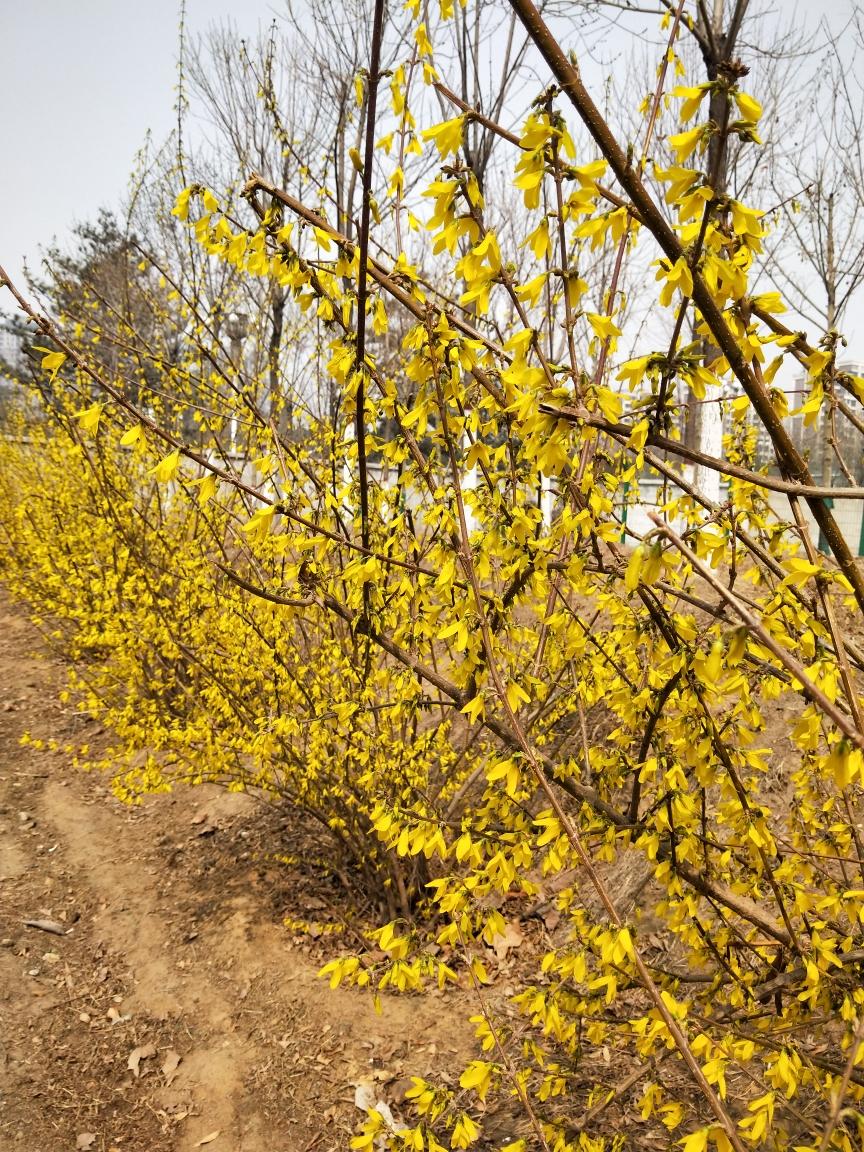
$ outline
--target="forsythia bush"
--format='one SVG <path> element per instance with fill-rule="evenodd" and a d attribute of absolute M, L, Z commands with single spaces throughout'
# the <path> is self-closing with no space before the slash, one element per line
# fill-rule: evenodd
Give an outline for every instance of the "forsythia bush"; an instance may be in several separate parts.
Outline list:
<path fill-rule="evenodd" d="M 459 757 L 450 740 L 450 719 L 431 725 L 407 720 L 385 700 L 416 697 L 416 677 L 379 661 L 367 676 L 347 628 L 338 620 L 287 627 L 282 607 L 249 596 L 214 563 L 213 548 L 231 555 L 231 521 L 243 522 L 226 491 L 223 503 L 199 506 L 200 484 L 163 486 L 139 455 L 121 447 L 118 436 L 102 432 L 97 445 L 86 445 L 64 419 L 52 427 L 18 428 L 16 436 L 0 441 L 2 575 L 11 592 L 32 604 L 38 622 L 70 662 L 68 695 L 105 723 L 116 740 L 94 764 L 111 773 L 116 793 L 125 800 L 185 783 L 213 782 L 289 801 L 320 824 L 341 849 L 343 862 L 387 912 L 409 914 L 428 876 L 425 863 L 403 862 L 371 833 L 376 806 L 404 799 L 424 821 L 427 795 L 448 804 L 475 765 L 477 753 Z M 278 535 L 257 540 L 255 560 L 276 582 L 293 580 Z"/>
<path fill-rule="evenodd" d="M 372 168 L 357 158 L 365 211 L 356 239 L 340 233 L 326 212 L 249 173 L 245 227 L 202 185 L 181 191 L 175 209 L 212 263 L 278 285 L 326 331 L 326 371 L 340 404 L 286 436 L 250 389 L 230 400 L 217 387 L 230 376 L 190 303 L 190 376 L 216 364 L 209 428 L 217 438 L 239 411 L 251 426 L 247 466 L 188 441 L 131 394 L 59 320 L 31 316 L 52 345 L 43 365 L 64 397 L 44 429 L 3 444 L 4 576 L 74 659 L 72 691 L 117 737 L 109 759 L 124 795 L 208 778 L 285 797 L 326 826 L 381 897 L 389 918 L 368 954 L 335 959 L 324 968 L 331 981 L 413 990 L 466 973 L 478 992 L 480 1055 L 451 1084 L 414 1081 L 411 1122 L 395 1123 L 373 1108 L 355 1149 L 494 1146 L 595 1152 L 676 1145 L 687 1151 L 857 1149 L 864 1138 L 864 899 L 862 674 L 864 582 L 825 500 L 785 431 L 772 381 L 787 358 L 807 370 L 806 416 L 842 388 L 861 396 L 862 382 L 837 372 L 834 351 L 784 329 L 779 295 L 751 295 L 748 277 L 764 236 L 763 213 L 714 188 L 697 160 L 715 137 L 756 148 L 760 108 L 730 66 L 714 80 L 671 93 L 688 126 L 666 138 L 673 160 L 648 178 L 590 102 L 575 68 L 529 3 L 513 3 L 556 81 L 526 113 L 512 149 L 511 177 L 528 221 L 512 252 L 461 147 L 471 109 L 418 133 L 409 88 L 419 60 L 427 84 L 436 83 L 428 26 L 416 23 L 412 63 L 390 74 L 392 134 L 379 151 L 390 172 L 371 214 Z M 489 1004 L 484 956 L 506 929 L 504 904 L 525 911 L 550 901 L 561 918 L 532 982 L 513 993 L 521 1024 Z M 607 247 L 624 260 L 647 249 L 659 285 L 655 311 L 673 334 L 631 359 L 618 358 L 620 295 L 589 280 L 592 254 Z M 674 417 L 684 388 L 710 403 L 730 394 L 734 425 L 722 460 L 681 444 Z M 428 204 L 426 264 L 370 248 L 370 214 L 414 223 Z M 665 481 L 653 531 L 629 540 L 620 515 L 629 490 L 648 472 Z M 403 160 L 426 147 L 442 164 L 410 211 Z M 705 497 L 682 461 L 725 474 L 723 503 Z M 366 324 L 382 339 L 397 315 L 405 333 L 392 357 L 368 351 Z M 754 470 L 755 426 L 772 442 L 779 476 Z M 504 1099 L 519 1117 L 492 1137 L 493 1101 Z M 579 156 L 565 114 L 569 101 L 590 137 Z M 768 487 L 788 494 L 789 518 L 780 521 L 766 503 Z M 636 868 L 641 896 L 622 903 L 621 874 Z M 807 505 L 833 557 L 821 556 L 809 534 Z M 724 103 L 722 123 L 697 118 L 718 92 Z"/>

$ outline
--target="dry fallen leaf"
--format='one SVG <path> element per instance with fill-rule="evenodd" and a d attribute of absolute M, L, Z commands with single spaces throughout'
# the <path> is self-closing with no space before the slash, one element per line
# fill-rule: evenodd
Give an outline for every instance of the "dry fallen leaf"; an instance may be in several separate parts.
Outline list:
<path fill-rule="evenodd" d="M 374 1102 L 377 1094 L 376 1088 L 372 1080 L 361 1080 L 355 1086 L 355 1106 L 360 1110 L 365 1111 L 374 1106 Z"/>
<path fill-rule="evenodd" d="M 216 1140 L 221 1135 L 221 1130 L 217 1130 L 204 1137 L 195 1144 L 195 1147 L 199 1147 L 210 1143 Z"/>
<path fill-rule="evenodd" d="M 512 921 L 506 924 L 504 932 L 496 936 L 493 941 L 492 946 L 496 956 L 499 961 L 505 960 L 509 950 L 517 948 L 523 943 L 523 935 L 515 923 Z"/>
<path fill-rule="evenodd" d="M 543 921 L 546 929 L 551 932 L 555 930 L 560 922 L 561 916 L 557 909 L 552 908 L 543 914 Z"/>
<path fill-rule="evenodd" d="M 86 1132 L 78 1135 L 76 1139 L 76 1149 L 81 1150 L 88 1150 L 95 1143 L 96 1137 L 93 1133 Z"/>
<path fill-rule="evenodd" d="M 166 1079 L 166 1082 L 169 1086 L 175 1078 L 177 1069 L 181 1061 L 181 1057 L 174 1049 L 169 1049 L 166 1053 L 161 1068 L 161 1070 Z"/>
<path fill-rule="evenodd" d="M 156 1055 L 156 1047 L 151 1043 L 134 1049 L 130 1054 L 127 1062 L 127 1066 L 133 1073 L 136 1078 L 140 1076 L 140 1061 Z"/>
<path fill-rule="evenodd" d="M 365 1079 L 355 1083 L 355 1106 L 359 1109 L 367 1112 L 372 1109 L 378 1112 L 388 1125 L 394 1126 L 395 1122 L 392 1112 L 387 1102 L 379 1098 L 379 1090 L 371 1080 Z"/>

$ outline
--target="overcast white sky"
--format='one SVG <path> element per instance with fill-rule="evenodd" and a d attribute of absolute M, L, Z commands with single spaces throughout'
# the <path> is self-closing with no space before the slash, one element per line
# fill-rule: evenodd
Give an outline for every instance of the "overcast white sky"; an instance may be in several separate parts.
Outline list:
<path fill-rule="evenodd" d="M 56 236 L 62 244 L 74 222 L 92 219 L 100 206 L 116 207 L 121 203 L 135 159 L 149 129 L 158 145 L 174 127 L 179 0 L 0 0 L 0 263 L 20 282 L 23 260 L 38 270 L 39 250 Z M 190 36 L 205 30 L 209 24 L 231 18 L 242 34 L 251 34 L 285 10 L 284 0 L 187 0 L 187 30 Z M 814 29 L 819 18 L 827 15 L 835 25 L 847 15 L 853 0 L 815 0 L 809 3 L 774 0 L 773 8 L 779 23 Z M 847 316 L 846 328 L 857 333 L 849 352 L 864 355 L 864 328 L 860 299 Z M 586 80 L 596 88 L 603 84 L 599 69 L 586 59 Z M 614 68 L 615 32 L 610 33 L 607 58 Z M 646 26 L 656 30 L 656 18 L 643 15 Z M 0 309 L 8 311 L 8 304 L 0 299 Z M 765 0 L 752 7 L 765 9 Z"/>
<path fill-rule="evenodd" d="M 149 129 L 158 143 L 173 129 L 178 42 L 179 0 L 0 0 L 0 261 L 12 278 L 20 277 L 23 259 L 38 267 L 38 248 L 56 237 L 63 241 L 73 223 L 94 217 L 100 205 L 116 206 L 125 192 L 134 159 Z M 241 32 L 252 33 L 284 8 L 279 0 L 187 0 L 187 27 L 191 35 L 229 16 Z"/>

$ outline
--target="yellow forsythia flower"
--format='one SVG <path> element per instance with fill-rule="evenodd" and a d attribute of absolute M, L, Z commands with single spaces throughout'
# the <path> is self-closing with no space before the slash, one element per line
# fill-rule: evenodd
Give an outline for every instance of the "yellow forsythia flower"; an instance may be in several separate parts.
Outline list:
<path fill-rule="evenodd" d="M 148 474 L 154 477 L 157 482 L 161 484 L 166 484 L 173 480 L 179 469 L 181 455 L 179 449 L 175 449 L 161 460 Z"/>

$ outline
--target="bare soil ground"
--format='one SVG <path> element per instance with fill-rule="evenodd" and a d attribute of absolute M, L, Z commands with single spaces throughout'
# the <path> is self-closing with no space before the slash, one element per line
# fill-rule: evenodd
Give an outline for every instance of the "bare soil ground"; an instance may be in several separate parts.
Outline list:
<path fill-rule="evenodd" d="M 92 724 L 56 702 L 63 674 L 22 615 L 0 598 L 0 1148 L 14 1152 L 188 1152 L 201 1146 L 213 1152 L 322 1152 L 345 1147 L 360 1115 L 354 1103 L 357 1083 L 397 1110 L 410 1073 L 423 1075 L 470 1058 L 469 1009 L 462 991 L 407 998 L 388 997 L 379 1016 L 364 993 L 330 989 L 315 975 L 325 959 L 354 945 L 338 910 L 345 897 L 311 867 L 288 821 L 249 797 L 200 787 L 153 798 L 133 809 L 114 800 L 103 781 L 70 768 L 67 756 L 18 744 L 23 732 L 62 743 L 99 737 Z M 286 928 L 285 919 L 319 924 L 319 939 Z M 300 858 L 293 866 L 274 859 L 276 850 Z M 56 931 L 24 926 L 26 920 L 49 921 Z"/>

